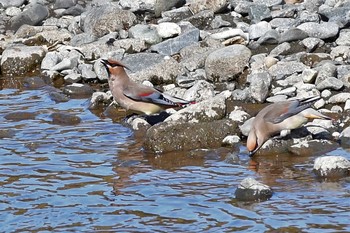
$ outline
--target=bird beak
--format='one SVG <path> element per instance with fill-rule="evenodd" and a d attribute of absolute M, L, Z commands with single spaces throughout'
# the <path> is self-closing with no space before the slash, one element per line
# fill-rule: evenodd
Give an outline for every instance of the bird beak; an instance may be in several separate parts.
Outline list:
<path fill-rule="evenodd" d="M 108 64 L 108 60 L 104 59 L 100 59 L 102 60 L 100 61 L 106 68 Z"/>

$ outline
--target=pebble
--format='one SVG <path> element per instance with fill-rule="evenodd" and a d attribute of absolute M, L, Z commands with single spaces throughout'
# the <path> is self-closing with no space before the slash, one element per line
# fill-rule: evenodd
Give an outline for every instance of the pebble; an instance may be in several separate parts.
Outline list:
<path fill-rule="evenodd" d="M 257 181 L 253 178 L 249 177 L 241 181 L 235 192 L 235 196 L 237 200 L 242 201 L 262 201 L 270 199 L 272 197 L 273 193 L 272 189 L 268 186 Z"/>

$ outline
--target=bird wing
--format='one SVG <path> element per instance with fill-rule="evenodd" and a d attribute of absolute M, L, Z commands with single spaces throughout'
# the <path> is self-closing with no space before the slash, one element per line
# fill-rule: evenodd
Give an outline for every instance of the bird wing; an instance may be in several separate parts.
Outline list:
<path fill-rule="evenodd" d="M 165 97 L 164 94 L 151 87 L 146 86 L 137 84 L 136 86 L 135 83 L 132 86 L 130 85 L 125 88 L 124 87 L 123 94 L 126 96 L 136 101 L 138 101 L 152 103 L 169 106 L 178 106 L 178 105 L 168 98 Z"/>
<path fill-rule="evenodd" d="M 299 100 L 298 99 L 287 101 L 282 102 L 271 105 L 270 110 L 265 114 L 264 118 L 265 120 L 274 124 L 277 124 L 294 115 L 295 115 L 308 108 L 315 102 L 321 98 L 317 96 L 313 96 L 315 97 L 310 97 L 305 99 Z"/>

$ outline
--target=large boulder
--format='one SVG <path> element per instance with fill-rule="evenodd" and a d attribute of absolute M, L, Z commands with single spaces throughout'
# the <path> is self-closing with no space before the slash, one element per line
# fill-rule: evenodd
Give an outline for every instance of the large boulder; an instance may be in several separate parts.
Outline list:
<path fill-rule="evenodd" d="M 174 82 L 176 77 L 184 72 L 183 67 L 173 58 L 153 53 L 140 53 L 136 54 L 132 54 L 124 57 L 122 61 L 125 64 L 130 68 L 130 72 L 128 69 L 127 71 L 130 77 L 134 80 L 141 83 L 146 80 L 150 81 L 154 84 L 161 84 Z"/>
<path fill-rule="evenodd" d="M 225 120 L 221 120 L 210 122 L 190 123 L 188 122 L 180 124 L 176 121 L 172 122 L 165 122 L 157 124 L 148 129 L 144 143 L 144 147 L 147 151 L 155 153 L 162 153 L 180 150 L 189 150 L 203 148 L 215 148 L 220 147 L 224 138 L 229 135 L 235 135 L 237 132 L 237 124 L 230 120 L 226 119 Z"/>
<path fill-rule="evenodd" d="M 112 4 L 105 4 L 100 6 L 92 8 L 87 12 L 85 17 L 84 22 L 83 28 L 85 33 L 93 34 L 98 37 L 101 37 L 113 31 L 117 31 L 125 28 L 126 27 L 131 27 L 136 20 L 136 16 L 130 11 L 120 9 L 116 6 Z"/>
<path fill-rule="evenodd" d="M 11 29 L 15 30 L 15 31 L 25 24 L 30 25 L 37 25 L 43 21 L 49 14 L 49 11 L 47 7 L 43 5 L 39 4 L 31 4 L 26 10 L 10 19 L 10 25 Z"/>
<path fill-rule="evenodd" d="M 207 79 L 214 82 L 222 82 L 231 80 L 235 78 L 242 73 L 244 69 L 248 66 L 248 63 L 252 53 L 246 46 L 242 45 L 232 45 L 214 51 L 214 52 L 210 53 L 205 62 L 205 70 L 207 75 Z"/>
<path fill-rule="evenodd" d="M 0 64 L 1 66 L 1 70 L 2 74 L 7 75 L 21 75 L 25 74 L 29 72 L 34 72 L 38 70 L 43 59 L 47 51 L 43 47 L 39 46 L 14 45 L 5 49 L 2 55 Z"/>

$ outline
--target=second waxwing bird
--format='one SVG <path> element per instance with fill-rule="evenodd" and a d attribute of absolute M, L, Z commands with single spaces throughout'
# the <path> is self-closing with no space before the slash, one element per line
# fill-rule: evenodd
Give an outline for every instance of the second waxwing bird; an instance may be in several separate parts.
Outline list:
<path fill-rule="evenodd" d="M 257 115 L 253 121 L 250 131 L 248 135 L 247 143 L 247 147 L 250 156 L 253 156 L 269 138 L 279 133 L 283 130 L 290 130 L 295 129 L 300 127 L 308 121 L 308 119 L 326 119 L 331 120 L 333 119 L 320 113 L 314 109 L 310 108 L 313 103 L 314 103 L 321 98 L 317 96 L 313 96 L 305 99 L 299 100 L 298 99 L 286 101 L 279 102 L 271 104 L 262 109 Z"/>
<path fill-rule="evenodd" d="M 171 108 L 178 107 L 184 105 L 190 104 L 192 102 L 168 95 L 157 90 L 152 87 L 137 83 L 130 79 L 125 70 L 126 66 L 120 62 L 115 60 L 109 59 L 108 60 L 102 59 L 101 62 L 105 67 L 107 71 L 108 75 L 108 79 L 109 87 L 114 98 L 117 103 L 127 110 L 131 110 L 143 113 L 147 115 L 158 113 L 162 111 L 167 108 Z"/>

